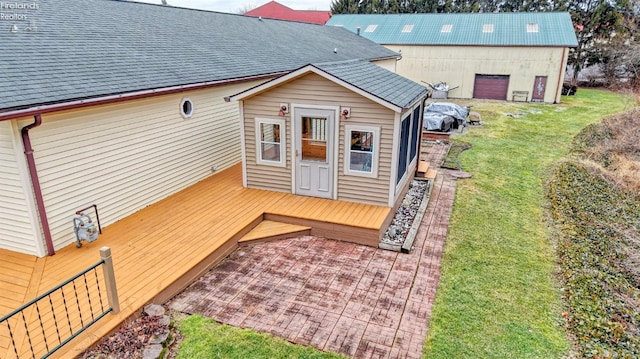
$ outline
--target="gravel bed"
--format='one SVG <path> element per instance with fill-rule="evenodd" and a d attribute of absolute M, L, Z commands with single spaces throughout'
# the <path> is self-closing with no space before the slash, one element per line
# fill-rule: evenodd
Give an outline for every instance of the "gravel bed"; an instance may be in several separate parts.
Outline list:
<path fill-rule="evenodd" d="M 381 242 L 394 245 L 402 245 L 404 242 L 412 226 L 414 219 L 424 197 L 426 191 L 428 190 L 430 182 L 421 180 L 413 180 L 406 195 L 405 196 L 392 221 L 382 239 Z"/>

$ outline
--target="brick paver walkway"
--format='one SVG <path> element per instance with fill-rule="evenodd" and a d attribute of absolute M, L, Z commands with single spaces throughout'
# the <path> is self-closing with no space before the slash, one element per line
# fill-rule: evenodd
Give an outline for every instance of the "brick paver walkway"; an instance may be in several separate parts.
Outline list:
<path fill-rule="evenodd" d="M 322 350 L 336 352 L 355 358 L 417 358 L 421 356 L 440 273 L 440 263 L 455 191 L 455 178 L 441 168 L 434 182 L 430 202 L 409 255 L 311 236 L 261 243 L 239 249 L 170 302 L 172 309 L 188 313 L 198 313 L 229 325 L 270 333 L 296 343 L 314 346 Z"/>

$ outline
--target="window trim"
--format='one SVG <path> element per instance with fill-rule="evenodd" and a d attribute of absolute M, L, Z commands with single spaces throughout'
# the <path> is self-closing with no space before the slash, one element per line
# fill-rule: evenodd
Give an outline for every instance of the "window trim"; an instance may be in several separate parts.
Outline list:
<path fill-rule="evenodd" d="M 380 145 L 380 135 L 381 129 L 377 126 L 371 126 L 354 124 L 352 125 L 345 125 L 344 140 L 345 144 L 344 149 L 344 175 L 372 178 L 377 178 L 378 176 Z M 351 135 L 352 131 L 372 132 L 374 136 L 371 168 L 371 172 L 358 171 L 350 169 L 351 157 Z"/>
<path fill-rule="evenodd" d="M 194 112 L 194 107 L 195 107 L 192 100 L 191 99 L 187 97 L 183 97 L 181 100 L 180 104 L 179 109 L 181 115 L 184 119 L 188 119 L 192 117 Z M 184 111 L 184 107 L 186 103 L 188 103 L 190 108 L 190 112 L 188 112 L 188 113 Z"/>
<path fill-rule="evenodd" d="M 263 165 L 279 167 L 286 167 L 286 148 L 285 150 L 286 142 L 286 134 L 285 119 L 280 119 L 262 118 L 256 117 L 254 121 L 255 127 L 255 139 L 256 165 Z M 280 126 L 280 161 L 267 160 L 262 158 L 262 154 L 261 125 L 263 124 L 271 124 Z"/>

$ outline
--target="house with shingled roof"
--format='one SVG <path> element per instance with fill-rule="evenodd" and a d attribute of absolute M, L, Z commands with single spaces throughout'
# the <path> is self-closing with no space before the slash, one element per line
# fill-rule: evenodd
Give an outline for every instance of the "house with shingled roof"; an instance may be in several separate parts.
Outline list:
<path fill-rule="evenodd" d="M 244 14 L 246 16 L 295 21 L 317 24 L 324 25 L 331 18 L 331 11 L 327 10 L 298 10 L 292 9 L 275 1 L 271 1 L 249 11 Z"/>
<path fill-rule="evenodd" d="M 3 75 L 0 85 L 0 164 L 2 175 L 0 198 L 0 248 L 44 257 L 77 241 L 71 224 L 76 211 L 96 203 L 103 228 L 243 160 L 243 144 L 248 149 L 245 158 L 249 162 L 249 147 L 256 144 L 241 141 L 243 132 L 255 128 L 246 110 L 240 117 L 238 102 L 225 102 L 223 98 L 252 89 L 252 98 L 266 95 L 256 89 L 270 79 L 282 89 L 307 79 L 327 82 L 333 89 L 328 102 L 323 89 L 315 87 L 317 97 L 278 96 L 274 113 L 270 105 L 258 115 L 267 125 L 285 120 L 281 135 L 291 141 L 297 139 L 290 130 L 291 115 L 320 118 L 306 109 L 332 109 L 333 125 L 326 122 L 324 129 L 337 136 L 325 141 L 334 141 L 331 155 L 352 151 L 352 164 L 360 163 L 359 170 L 334 159 L 332 191 L 334 198 L 350 198 L 349 190 L 341 191 L 342 171 L 364 172 L 362 163 L 369 161 L 385 184 L 378 184 L 386 197 L 397 195 L 391 184 L 403 184 L 407 176 L 396 182 L 389 152 L 403 151 L 394 135 L 401 132 L 402 119 L 418 107 L 420 89 L 393 73 L 399 54 L 342 28 L 116 0 L 80 0 L 54 1 L 36 0 L 37 10 L 23 9 L 24 16 L 0 24 L 0 69 Z M 344 131 L 354 137 L 372 132 L 382 148 L 347 150 Z M 262 158 L 275 173 L 292 165 L 293 142 L 285 142 L 282 153 L 283 167 L 273 166 L 275 156 L 265 150 Z M 389 122 L 363 122 L 367 105 L 375 113 L 389 115 Z M 335 98 L 343 87 L 360 97 Z M 372 177 L 352 175 L 349 186 L 354 186 L 357 178 L 370 183 Z M 248 175 L 247 186 L 255 186 L 259 181 Z M 349 121 L 339 120 L 346 108 L 354 111 L 345 115 Z M 389 84 L 368 82 L 379 76 Z M 411 100 L 401 96 L 406 88 L 410 88 Z M 274 130 L 273 138 L 263 137 L 264 142 L 277 143 Z M 248 174 L 255 164 L 246 164 Z M 402 171 L 412 169 L 406 162 Z M 391 203 L 383 197 L 378 199 L 382 203 Z M 278 116 L 286 109 L 289 116 Z M 391 88 L 394 83 L 405 88 Z"/>
<path fill-rule="evenodd" d="M 240 100 L 243 138 L 243 180 L 246 187 L 397 208 L 407 190 L 418 162 L 423 104 L 427 94 L 426 88 L 421 85 L 367 61 L 359 60 L 348 60 L 338 62 L 309 64 L 280 77 L 232 96 L 230 100 Z M 368 245 L 378 245 L 376 239 Z"/>
<path fill-rule="evenodd" d="M 472 98 L 556 103 L 560 101 L 562 85 L 570 48 L 577 46 L 577 40 L 569 13 L 530 13 L 381 14 L 357 15 L 334 15 L 326 25 L 345 28 L 401 54 L 402 58 L 397 64 L 397 73 L 418 82 L 433 83 L 446 82 L 451 90 L 445 96 L 456 98 Z"/>

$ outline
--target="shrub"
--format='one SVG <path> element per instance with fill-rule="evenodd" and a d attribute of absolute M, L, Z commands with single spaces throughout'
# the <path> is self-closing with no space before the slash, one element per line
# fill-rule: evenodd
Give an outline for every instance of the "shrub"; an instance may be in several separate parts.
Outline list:
<path fill-rule="evenodd" d="M 547 186 L 547 192 L 552 216 L 560 230 L 557 246 L 559 271 L 564 288 L 564 295 L 568 307 L 567 326 L 581 356 L 596 358 L 640 358 L 640 297 L 638 267 L 640 242 L 638 232 L 640 225 L 640 199 L 618 181 L 620 161 L 616 156 L 625 154 L 632 146 L 628 146 L 628 137 L 616 128 L 615 124 L 619 119 L 608 119 L 602 123 L 587 127 L 574 141 L 576 153 L 588 159 L 577 159 L 564 162 L 557 166 Z M 605 157 L 607 150 L 617 151 L 615 156 Z"/>

